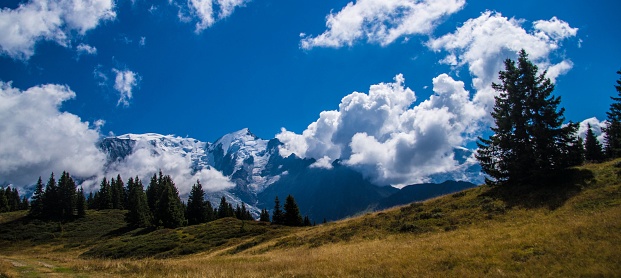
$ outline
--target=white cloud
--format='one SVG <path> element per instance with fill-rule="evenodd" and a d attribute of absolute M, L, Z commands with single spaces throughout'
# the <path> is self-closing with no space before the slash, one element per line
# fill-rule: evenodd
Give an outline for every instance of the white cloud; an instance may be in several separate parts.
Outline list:
<path fill-rule="evenodd" d="M 529 54 L 529 59 L 540 66 L 540 70 L 549 70 L 548 77 L 554 79 L 560 75 L 566 73 L 573 65 L 570 60 L 563 60 L 556 64 L 552 63 L 549 58 L 551 53 L 558 49 L 562 40 L 576 35 L 577 28 L 571 28 L 568 23 L 554 17 L 550 20 L 539 20 L 534 23 L 534 31 L 528 32 L 522 26 L 523 20 L 503 17 L 500 13 L 495 13 L 487 11 L 477 18 L 469 19 L 454 32 L 429 41 L 426 45 L 433 50 L 439 51 L 443 50 L 448 52 L 447 56 L 439 62 L 457 67 L 467 65 L 473 81 L 473 85 L 477 92 L 475 100 L 489 112 L 493 106 L 496 93 L 491 87 L 491 83 L 497 80 L 498 73 L 503 67 L 504 60 L 508 58 L 515 59 L 522 48 Z"/>
<path fill-rule="evenodd" d="M 326 19 L 327 31 L 315 37 L 304 37 L 301 41 L 301 48 L 310 49 L 314 47 L 335 47 L 350 46 L 357 41 L 365 39 L 369 42 L 387 45 L 404 36 L 430 33 L 441 19 L 462 9 L 465 4 L 465 0 L 358 0 L 354 3 L 350 2 L 336 14 L 329 14 Z"/>
<path fill-rule="evenodd" d="M 76 48 L 78 55 L 84 54 L 95 55 L 97 54 L 97 48 L 86 44 L 80 43 Z"/>
<path fill-rule="evenodd" d="M 310 157 L 318 159 L 316 167 L 323 166 L 336 159 L 341 159 L 344 163 L 367 173 L 377 184 L 406 184 L 426 181 L 431 175 L 451 172 L 462 168 L 453 156 L 455 147 L 463 145 L 474 138 L 485 112 L 473 103 L 462 82 L 454 80 L 445 73 L 433 79 L 434 95 L 416 106 L 411 107 L 416 99 L 413 91 L 403 85 L 405 81 L 402 75 L 397 75 L 393 83 L 381 83 L 370 87 L 368 94 L 355 92 L 343 97 L 338 111 L 325 111 L 320 114 L 320 118 L 309 126 L 301 135 L 283 129 L 276 137 L 284 144 L 280 151 L 283 156 L 293 153 L 301 157 Z"/>
<path fill-rule="evenodd" d="M 144 36 L 140 38 L 139 45 L 141 46 L 145 46 L 146 44 L 146 36 L 145 38 Z"/>
<path fill-rule="evenodd" d="M 67 48 L 73 32 L 83 35 L 89 30 L 96 28 L 101 21 L 109 20 L 116 17 L 113 0 L 61 0 L 57 1 L 47 0 L 33 0 L 21 4 L 15 9 L 0 9 L 0 45 L 1 53 L 16 59 L 28 60 L 34 54 L 35 44 L 39 41 L 53 41 Z"/>
<path fill-rule="evenodd" d="M 601 121 L 601 122 L 595 117 L 590 118 L 586 119 L 579 123 L 578 131 L 578 135 L 584 139 L 586 138 L 586 135 L 588 128 L 589 123 L 594 134 L 601 143 L 604 144 L 605 140 L 603 130 L 606 127 L 607 121 Z"/>
<path fill-rule="evenodd" d="M 129 102 L 133 97 L 133 90 L 138 84 L 140 80 L 140 76 L 134 72 L 129 70 L 125 70 L 111 69 L 116 75 L 115 80 L 114 89 L 119 92 L 120 96 L 117 105 L 123 104 L 125 106 L 129 106 Z"/>
<path fill-rule="evenodd" d="M 121 160 L 114 163 L 108 167 L 108 175 L 113 176 L 120 174 L 123 178 L 127 178 L 137 176 L 147 183 L 149 178 L 160 170 L 166 175 L 170 175 L 174 181 L 181 195 L 187 195 L 190 191 L 193 184 L 199 179 L 205 191 L 215 192 L 235 186 L 232 182 L 219 171 L 209 168 L 193 173 L 191 156 L 169 151 L 165 151 L 161 152 L 154 148 L 151 141 L 144 139 L 137 139 L 133 153 Z"/>
<path fill-rule="evenodd" d="M 250 0 L 188 0 L 187 5 L 191 16 L 198 18 L 199 22 L 197 22 L 195 32 L 199 33 L 213 25 L 217 21 L 228 17 L 234 12 L 235 8 L 244 6 Z M 191 20 L 187 15 L 180 11 L 179 16 L 180 20 L 185 22 Z"/>
<path fill-rule="evenodd" d="M 76 115 L 58 110 L 62 103 L 75 97 L 75 93 L 66 86 L 49 84 L 33 87 L 23 91 L 12 87 L 11 83 L 0 82 L 0 137 L 3 141 L 0 145 L 0 183 L 8 182 L 20 186 L 34 184 L 40 175 L 45 179 L 53 172 L 58 175 L 63 171 L 67 171 L 76 177 L 87 178 L 99 175 L 102 172 L 106 157 L 95 145 L 100 136 L 98 129 L 104 122 L 96 122 L 94 127 L 90 126 L 88 122 L 84 122 Z"/>
<path fill-rule="evenodd" d="M 315 168 L 332 169 L 333 167 L 331 158 L 327 156 L 325 156 L 319 159 L 314 163 L 309 166 L 311 168 Z"/>

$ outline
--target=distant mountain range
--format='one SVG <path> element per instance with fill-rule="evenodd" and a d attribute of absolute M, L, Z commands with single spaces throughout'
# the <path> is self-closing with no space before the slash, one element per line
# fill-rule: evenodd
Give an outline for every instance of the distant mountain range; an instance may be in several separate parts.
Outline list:
<path fill-rule="evenodd" d="M 372 210 L 404 204 L 458 191 L 475 186 L 474 183 L 447 181 L 450 175 L 437 175 L 432 178 L 432 183 L 406 186 L 401 189 L 390 186 L 373 184 L 361 173 L 342 164 L 338 160 L 333 162 L 331 169 L 312 167 L 315 159 L 298 157 L 293 154 L 283 158 L 279 153 L 279 147 L 282 143 L 277 139 L 266 140 L 258 138 L 246 128 L 223 136 L 214 143 L 204 142 L 195 139 L 156 134 L 130 134 L 104 138 L 100 143 L 100 147 L 108 156 L 108 167 L 122 161 L 139 150 L 146 151 L 155 156 L 167 153 L 178 155 L 191 161 L 191 171 L 197 172 L 203 169 L 215 169 L 231 180 L 235 184 L 233 188 L 209 193 L 208 198 L 216 207 L 222 195 L 234 204 L 245 203 L 256 216 L 262 208 L 273 209 L 275 196 L 278 196 L 282 204 L 289 193 L 294 196 L 302 214 L 307 215 L 314 221 L 335 220 Z M 480 168 L 476 165 L 465 171 L 466 179 L 475 182 L 480 182 Z M 455 148 L 455 158 L 462 163 L 473 153 L 465 148 Z"/>

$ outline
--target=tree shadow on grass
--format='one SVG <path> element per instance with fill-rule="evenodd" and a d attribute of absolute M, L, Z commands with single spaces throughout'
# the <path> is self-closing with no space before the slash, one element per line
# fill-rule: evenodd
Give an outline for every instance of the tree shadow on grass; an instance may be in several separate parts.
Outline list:
<path fill-rule="evenodd" d="M 141 228 L 133 226 L 127 225 L 111 231 L 103 236 L 104 237 L 114 237 L 124 235 L 128 233 L 133 232 L 132 235 L 135 236 L 144 235 L 152 232 L 156 230 L 158 228 L 154 227 L 151 227 Z"/>
<path fill-rule="evenodd" d="M 566 201 L 576 195 L 585 187 L 594 181 L 594 175 L 590 170 L 570 168 L 538 179 L 534 182 L 530 182 L 526 184 L 507 184 L 494 186 L 492 189 L 481 195 L 499 199 L 505 202 L 508 207 L 539 208 L 546 207 L 552 211 L 564 205 Z"/>

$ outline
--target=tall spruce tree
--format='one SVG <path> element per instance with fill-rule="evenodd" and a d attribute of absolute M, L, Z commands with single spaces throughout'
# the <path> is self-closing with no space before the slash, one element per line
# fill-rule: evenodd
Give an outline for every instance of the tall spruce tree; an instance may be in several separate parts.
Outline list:
<path fill-rule="evenodd" d="M 585 159 L 590 162 L 602 162 L 605 158 L 602 150 L 602 146 L 596 137 L 594 133 L 590 124 L 589 123 L 585 139 Z"/>
<path fill-rule="evenodd" d="M 42 179 L 43 178 L 39 177 L 33 194 L 32 199 L 29 215 L 33 217 L 38 218 L 42 216 L 44 211 L 43 199 L 44 195 L 44 189 Z"/>
<path fill-rule="evenodd" d="M 276 196 L 274 202 L 275 203 L 273 212 L 272 213 L 272 223 L 281 225 L 284 224 L 284 215 L 281 208 L 278 196 Z"/>
<path fill-rule="evenodd" d="M 60 208 L 61 206 L 60 213 L 61 218 L 65 220 L 69 220 L 73 218 L 77 206 L 76 203 L 76 185 L 74 181 L 68 172 L 63 172 L 59 181 L 58 185 Z"/>
<path fill-rule="evenodd" d="M 160 176 L 159 180 L 156 174 L 153 175 L 148 186 L 147 185 L 146 193 L 148 205 L 153 215 L 155 212 L 156 208 L 156 204 L 160 194 L 161 188 L 161 184 L 163 177 L 162 178 L 162 173 L 160 170 L 159 174 Z"/>
<path fill-rule="evenodd" d="M 58 186 L 54 177 L 54 173 L 51 173 L 50 177 L 47 183 L 43 200 L 44 214 L 44 218 L 51 219 L 56 219 L 61 217 L 62 208 L 60 203 L 60 199 Z"/>
<path fill-rule="evenodd" d="M 205 193 L 199 180 L 193 185 L 188 198 L 186 214 L 189 225 L 192 225 L 207 222 L 208 219 L 206 203 L 204 199 Z"/>
<path fill-rule="evenodd" d="M 610 97 L 614 101 L 611 104 L 608 112 L 606 112 L 607 116 L 607 123 L 604 129 L 605 135 L 605 149 L 606 155 L 610 158 L 616 158 L 621 157 L 621 77 L 616 81 L 615 88 L 617 92 L 617 97 Z M 621 75 L 621 70 L 616 73 Z"/>
<path fill-rule="evenodd" d="M 129 226 L 136 227 L 147 227 L 151 225 L 152 219 L 151 213 L 147 202 L 147 198 L 141 181 L 137 176 L 135 179 L 131 178 L 128 181 L 128 196 L 127 209 L 128 211 L 125 216 L 125 219 Z"/>
<path fill-rule="evenodd" d="M 77 217 L 81 218 L 86 216 L 86 208 L 87 210 L 86 198 L 84 194 L 84 191 L 82 187 L 80 187 L 77 192 L 76 203 Z"/>
<path fill-rule="evenodd" d="M 1 187 L 0 188 L 0 212 L 9 212 L 10 210 L 10 208 L 7 196 L 6 197 L 5 189 Z"/>
<path fill-rule="evenodd" d="M 561 99 L 552 95 L 554 85 L 549 78 L 545 78 L 546 72 L 538 75 L 538 68 L 528 60 L 528 56 L 523 49 L 519 54 L 517 65 L 515 61 L 509 59 L 505 60 L 505 70 L 499 73 L 500 84 L 492 84 L 493 88 L 499 92 L 499 96 L 495 97 L 495 106 L 492 113 L 496 125 L 491 130 L 495 133 L 487 139 L 479 138 L 477 157 L 484 173 L 491 177 L 487 182 L 493 184 L 519 184 L 536 182 L 540 178 L 572 165 L 571 152 L 571 147 L 577 140 L 575 133 L 577 126 L 572 123 L 564 125 L 564 108 L 558 108 Z"/>
<path fill-rule="evenodd" d="M 259 221 L 264 222 L 270 222 L 270 216 L 268 211 L 266 210 L 268 209 L 262 209 L 262 212 L 261 210 Z"/>
<path fill-rule="evenodd" d="M 126 200 L 126 195 L 124 183 L 120 175 L 120 173 L 115 180 L 114 177 L 111 181 L 111 198 L 112 208 L 115 209 L 124 209 L 124 207 Z"/>
<path fill-rule="evenodd" d="M 166 228 L 175 228 L 186 225 L 186 222 L 184 212 L 184 207 L 182 203 L 177 189 L 171 177 L 167 175 L 161 178 L 161 191 L 156 206 L 156 211 L 154 219 L 157 226 L 163 226 Z"/>
<path fill-rule="evenodd" d="M 284 224 L 288 226 L 302 226 L 303 224 L 303 219 L 301 215 L 297 204 L 295 201 L 294 197 L 292 195 L 288 195 L 285 202 L 284 207 Z"/>
<path fill-rule="evenodd" d="M 233 217 L 235 216 L 231 204 L 229 204 L 224 196 L 222 196 L 221 199 L 218 209 L 218 218 Z"/>
<path fill-rule="evenodd" d="M 100 189 L 98 193 L 98 209 L 103 210 L 107 209 L 111 209 L 113 208 L 112 197 L 112 191 L 110 182 L 104 177 L 100 185 Z"/>

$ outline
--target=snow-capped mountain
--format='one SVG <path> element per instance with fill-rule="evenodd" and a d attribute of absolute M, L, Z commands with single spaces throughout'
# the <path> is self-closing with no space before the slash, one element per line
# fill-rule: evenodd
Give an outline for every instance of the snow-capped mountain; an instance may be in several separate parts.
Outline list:
<path fill-rule="evenodd" d="M 283 157 L 278 153 L 281 142 L 277 139 L 266 140 L 259 138 L 246 128 L 238 131 L 224 135 L 213 143 L 204 142 L 191 138 L 149 133 L 145 134 L 129 134 L 104 138 L 100 143 L 100 147 L 108 156 L 107 169 L 109 173 L 121 172 L 130 168 L 136 168 L 134 172 L 128 171 L 130 176 L 134 173 L 152 174 L 159 169 L 171 171 L 183 197 L 189 193 L 189 188 L 198 179 L 205 185 L 204 180 L 209 178 L 212 182 L 206 188 L 208 200 L 216 207 L 222 196 L 235 205 L 244 202 L 255 216 L 264 208 L 271 208 L 274 196 L 278 196 L 283 200 L 289 194 L 297 193 L 295 197 L 301 207 L 302 213 L 308 214 L 318 221 L 323 218 L 334 219 L 347 216 L 358 211 L 371 208 L 380 200 L 400 190 L 374 186 L 359 173 L 342 165 L 337 160 L 334 169 L 317 169 L 310 167 L 315 161 L 314 159 L 303 159 L 296 156 Z M 463 171 L 469 175 L 473 174 L 473 181 L 477 181 L 477 166 L 464 163 L 472 155 L 471 151 L 456 147 L 455 156 L 464 167 L 471 167 L 473 171 Z M 317 200 L 338 191 L 336 198 L 331 197 L 329 207 L 319 208 Z M 433 177 L 431 182 L 441 182 L 456 177 L 446 174 Z M 357 197 L 347 196 L 346 192 L 351 190 Z M 353 192 L 364 187 L 364 194 Z M 185 176 L 180 181 L 174 174 Z M 341 207 L 339 214 L 333 211 Z"/>

